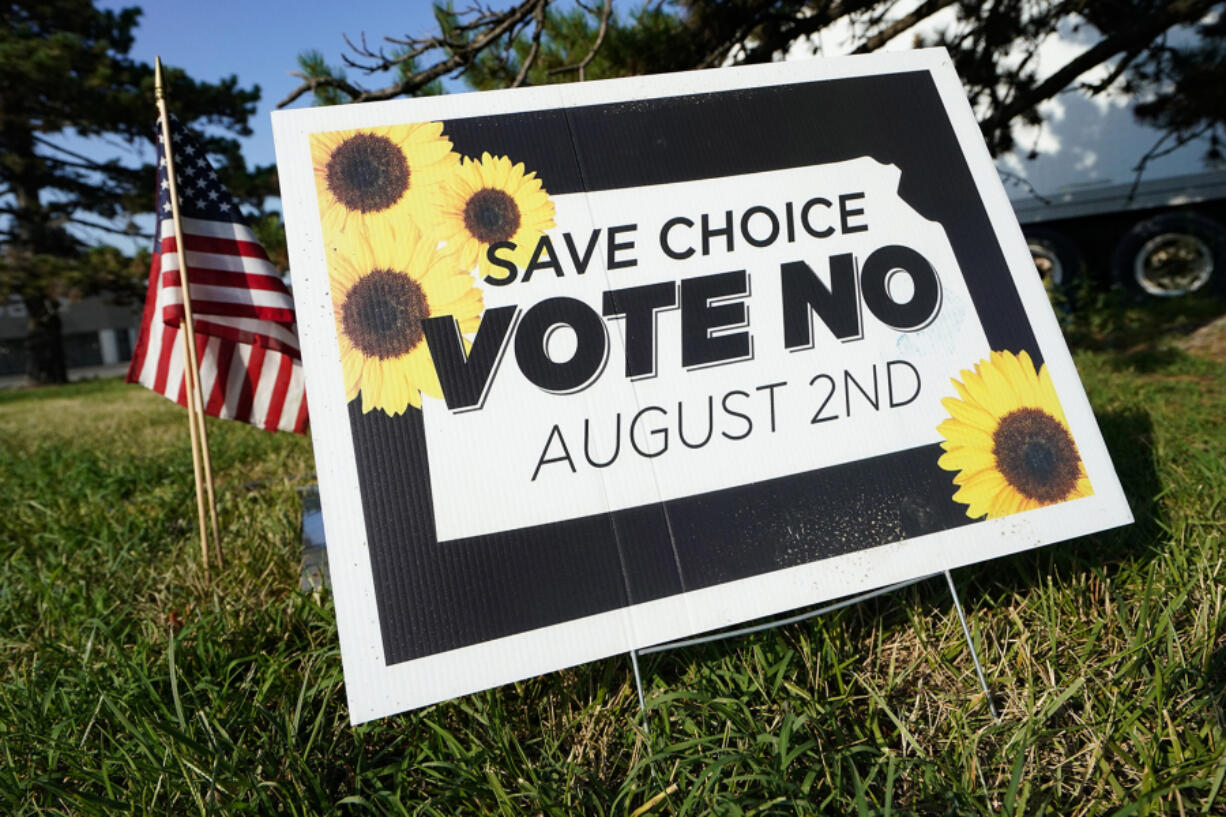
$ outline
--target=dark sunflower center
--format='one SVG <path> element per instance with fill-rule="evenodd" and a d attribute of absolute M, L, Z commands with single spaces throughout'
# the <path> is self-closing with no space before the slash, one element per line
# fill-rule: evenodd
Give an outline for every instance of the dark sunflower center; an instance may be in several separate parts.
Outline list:
<path fill-rule="evenodd" d="M 1070 434 L 1060 422 L 1046 412 L 1035 408 L 1021 408 L 1003 417 L 993 436 L 994 453 L 999 471 L 1014 489 L 1031 499 L 1046 504 L 1063 500 L 1075 489 L 1079 473 L 1079 457 Z"/>
<path fill-rule="evenodd" d="M 412 350 L 423 338 L 421 321 L 429 315 L 428 303 L 420 286 L 405 274 L 379 268 L 362 277 L 350 290 L 342 309 L 342 327 L 345 334 L 364 355 L 384 359 L 400 356 Z"/>
<path fill-rule="evenodd" d="M 510 195 L 500 189 L 484 188 L 471 195 L 464 209 L 464 221 L 468 232 L 480 241 L 489 244 L 510 239 L 520 227 L 521 217 L 518 205 Z"/>
<path fill-rule="evenodd" d="M 359 133 L 348 138 L 335 149 L 326 166 L 327 185 L 334 197 L 348 210 L 366 213 L 384 210 L 395 204 L 408 189 L 410 181 L 410 169 L 402 151 L 387 137 L 366 133 Z"/>

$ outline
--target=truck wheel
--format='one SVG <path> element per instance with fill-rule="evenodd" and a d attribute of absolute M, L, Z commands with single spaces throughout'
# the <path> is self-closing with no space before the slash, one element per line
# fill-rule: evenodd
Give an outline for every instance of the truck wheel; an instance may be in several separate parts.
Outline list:
<path fill-rule="evenodd" d="M 1222 289 L 1226 270 L 1226 229 L 1211 219 L 1192 213 L 1175 213 L 1156 216 L 1139 222 L 1124 235 L 1116 249 L 1113 266 L 1118 282 L 1135 292 L 1153 297 L 1176 297 L 1201 290 Z"/>
<path fill-rule="evenodd" d="M 1059 291 L 1067 296 L 1072 295 L 1084 275 L 1085 267 L 1084 259 L 1075 244 L 1059 232 L 1043 228 L 1029 228 L 1024 231 L 1028 246 L 1040 277 L 1054 290 Z"/>

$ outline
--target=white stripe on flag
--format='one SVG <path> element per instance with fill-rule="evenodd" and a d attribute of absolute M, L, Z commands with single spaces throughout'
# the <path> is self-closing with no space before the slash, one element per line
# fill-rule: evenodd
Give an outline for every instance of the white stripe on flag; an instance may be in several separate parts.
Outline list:
<path fill-rule="evenodd" d="M 218 372 L 218 356 L 220 349 L 221 339 L 214 337 L 208 337 L 202 347 L 198 346 L 198 351 L 202 405 L 207 406 Z"/>
<path fill-rule="evenodd" d="M 141 368 L 138 374 L 138 382 L 150 389 L 154 388 L 158 363 L 161 356 L 163 332 L 169 330 L 161 319 L 161 311 L 159 306 L 148 326 L 144 327 L 147 334 L 146 349 Z"/>
<path fill-rule="evenodd" d="M 251 414 L 253 423 L 265 428 L 271 402 L 276 390 L 276 383 L 281 355 L 274 353 L 266 353 L 253 401 Z"/>
<path fill-rule="evenodd" d="M 185 235 L 199 235 L 214 238 L 220 238 L 259 244 L 259 239 L 249 227 L 243 224 L 194 218 L 182 217 L 181 222 Z M 162 221 L 160 236 L 163 240 L 175 236 L 173 223 L 172 219 L 167 218 Z"/>
<path fill-rule="evenodd" d="M 174 334 L 174 343 L 171 351 L 166 386 L 165 396 L 176 402 L 181 388 L 184 384 L 184 375 L 186 370 L 183 333 L 177 330 Z"/>
<path fill-rule="evenodd" d="M 199 284 L 193 283 L 190 288 L 193 304 L 203 301 L 212 301 L 267 308 L 293 310 L 293 299 L 283 293 L 223 286 Z M 170 300 L 176 304 L 181 303 L 181 287 L 167 287 L 174 291 L 176 295 Z M 208 314 L 206 310 L 202 308 L 195 310 L 201 315 Z"/>
<path fill-rule="evenodd" d="M 188 269 L 209 269 L 263 276 L 280 281 L 280 275 L 269 261 L 260 258 L 230 254 L 188 250 L 187 255 Z M 163 255 L 162 271 L 181 269 L 177 252 L 168 252 Z"/>
<path fill-rule="evenodd" d="M 287 388 L 287 393 L 280 420 L 279 426 L 282 430 L 293 431 L 295 422 L 305 396 L 303 367 L 300 361 L 292 361 L 293 365 L 290 382 Z"/>
<path fill-rule="evenodd" d="M 275 322 L 251 318 L 241 318 L 229 316 L 208 316 L 208 322 L 229 327 L 235 330 L 255 335 L 266 336 L 285 344 L 290 348 L 297 350 L 298 345 L 297 337 L 293 330 Z"/>
<path fill-rule="evenodd" d="M 146 352 L 139 378 L 139 383 L 154 390 L 163 349 L 164 333 L 176 331 L 171 327 L 167 326 L 162 319 L 166 296 L 165 290 L 160 284 L 161 278 L 159 274 L 154 282 L 155 292 L 155 306 L 150 324 L 144 328 L 148 333 L 148 342 L 146 346 Z"/>

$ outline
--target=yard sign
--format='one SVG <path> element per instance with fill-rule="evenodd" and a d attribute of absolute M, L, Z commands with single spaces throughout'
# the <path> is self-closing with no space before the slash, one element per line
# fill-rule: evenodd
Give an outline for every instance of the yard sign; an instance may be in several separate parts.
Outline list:
<path fill-rule="evenodd" d="M 351 717 L 355 723 L 560 668 L 1126 523 L 1131 517 L 1072 362 L 960 85 L 943 50 L 931 50 L 276 113 L 274 127 Z"/>

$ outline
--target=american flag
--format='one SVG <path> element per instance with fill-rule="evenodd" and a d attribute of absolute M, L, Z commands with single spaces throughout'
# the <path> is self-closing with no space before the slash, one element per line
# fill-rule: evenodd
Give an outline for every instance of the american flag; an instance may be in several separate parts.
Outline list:
<path fill-rule="evenodd" d="M 208 161 L 199 143 L 171 116 L 171 134 L 193 314 L 203 402 L 207 415 L 245 421 L 264 429 L 306 432 L 307 407 L 292 297 L 267 255 Z M 166 158 L 158 123 L 157 220 L 154 251 L 140 335 L 127 376 L 128 382 L 138 382 L 186 407 L 187 396 L 184 376 L 185 355 L 180 334 L 184 313 L 180 255 L 174 233 Z"/>

